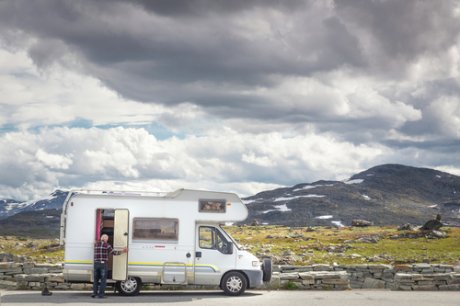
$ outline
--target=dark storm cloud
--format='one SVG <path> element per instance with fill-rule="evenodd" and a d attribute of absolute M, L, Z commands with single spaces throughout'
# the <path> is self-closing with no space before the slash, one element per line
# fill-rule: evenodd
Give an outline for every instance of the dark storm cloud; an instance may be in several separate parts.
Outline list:
<path fill-rule="evenodd" d="M 421 55 L 429 53 L 436 54 L 449 48 L 458 38 L 460 27 L 460 22 L 458 14 L 459 1 L 398 1 L 394 0 L 384 1 L 349 0 L 335 2 L 338 15 L 348 24 L 353 25 L 357 28 L 365 29 L 366 34 L 371 40 L 372 45 L 367 55 L 370 61 L 376 63 L 379 68 L 404 70 L 405 66 Z"/>
<path fill-rule="evenodd" d="M 40 38 L 35 49 L 43 49 L 42 44 L 48 45 L 49 40 L 60 40 L 72 51 L 86 58 L 88 66 L 109 66 L 116 70 L 122 68 L 133 75 L 153 81 L 162 80 L 188 83 L 198 81 L 227 82 L 231 84 L 265 84 L 265 75 L 270 74 L 293 75 L 308 75 L 316 71 L 332 69 L 340 65 L 361 63 L 356 46 L 357 42 L 336 17 L 315 21 L 314 27 L 298 11 L 308 10 L 310 5 L 301 1 L 289 2 L 290 6 L 278 1 L 110 1 L 95 2 L 85 1 L 60 1 L 16 2 L 4 4 L 2 19 L 5 27 L 14 26 L 19 29 L 36 35 Z M 251 16 L 256 21 L 268 10 L 281 8 L 285 17 L 296 13 L 300 29 L 295 28 L 287 33 L 280 29 L 280 22 L 264 19 L 265 26 L 271 27 L 268 32 L 258 36 L 247 33 L 241 35 L 240 31 L 248 30 L 247 25 L 241 25 L 234 14 L 253 12 Z M 45 53 L 30 52 L 37 62 L 44 62 Z M 166 14 L 177 19 L 165 18 L 158 14 Z M 122 84 L 118 84 L 117 90 L 123 94 Z M 215 13 L 203 20 L 201 15 Z M 143 6 L 148 8 L 147 12 L 140 10 Z M 330 44 L 330 48 L 321 48 L 325 44 Z M 110 82 L 109 76 L 102 76 Z"/>
<path fill-rule="evenodd" d="M 147 9 L 161 15 L 174 16 L 192 16 L 194 17 L 217 13 L 224 14 L 232 14 L 247 10 L 255 7 L 262 6 L 272 7 L 276 9 L 290 11 L 299 9 L 305 6 L 305 1 L 299 0 L 280 1 L 278 0 L 234 0 L 236 1 L 218 0 L 213 1 L 205 0 L 190 0 L 192 1 L 182 0 L 175 1 L 165 0 L 152 1 L 146 0 L 136 0 L 132 2 L 141 5 Z"/>
<path fill-rule="evenodd" d="M 207 1 L 203 0 L 159 1 L 4 1 L 0 3 L 0 24 L 3 37 L 14 30 L 33 39 L 27 52 L 38 65 L 47 66 L 56 61 L 64 61 L 72 53 L 83 70 L 99 79 L 123 96 L 140 101 L 168 105 L 188 102 L 201 106 L 205 112 L 224 118 L 251 118 L 273 122 L 314 123 L 322 131 L 334 132 L 357 142 L 375 140 L 391 128 L 410 135 L 423 134 L 431 122 L 440 119 L 428 115 L 432 108 L 431 101 L 458 91 L 459 87 L 456 81 L 436 89 L 436 93 L 417 96 L 399 86 L 396 82 L 405 80 L 414 62 L 424 56 L 437 56 L 457 43 L 459 35 L 458 1 L 369 1 L 365 0 L 321 1 Z M 373 89 L 388 106 L 372 113 L 364 107 L 373 97 L 345 94 L 332 96 L 327 92 L 336 90 L 334 82 L 328 80 L 328 73 L 342 72 L 380 80 L 384 84 Z M 295 94 L 290 91 L 303 91 L 304 82 L 290 88 L 283 88 L 287 79 L 314 79 L 318 77 L 324 84 L 313 84 L 308 94 Z M 436 80 L 422 81 L 417 86 L 428 90 Z M 311 94 L 318 91 L 316 87 L 321 87 L 321 94 Z M 356 133 L 361 129 L 366 129 L 367 133 Z"/>

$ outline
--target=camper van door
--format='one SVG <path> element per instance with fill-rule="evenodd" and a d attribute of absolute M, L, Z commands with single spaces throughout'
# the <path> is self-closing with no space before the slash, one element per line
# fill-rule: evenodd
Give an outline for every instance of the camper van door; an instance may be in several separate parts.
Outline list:
<path fill-rule="evenodd" d="M 234 269 L 235 263 L 235 255 L 233 251 L 233 244 L 222 233 L 218 227 L 211 225 L 196 225 L 197 242 L 195 256 L 195 284 L 214 285 L 219 284 L 222 276 L 226 271 Z"/>
<path fill-rule="evenodd" d="M 114 249 L 118 250 L 123 248 L 128 247 L 129 227 L 129 211 L 126 209 L 116 209 L 114 217 L 114 235 L 113 239 L 114 243 Z M 127 276 L 128 264 L 128 253 L 122 253 L 121 255 L 113 256 L 113 261 L 112 280 L 126 280 Z"/>

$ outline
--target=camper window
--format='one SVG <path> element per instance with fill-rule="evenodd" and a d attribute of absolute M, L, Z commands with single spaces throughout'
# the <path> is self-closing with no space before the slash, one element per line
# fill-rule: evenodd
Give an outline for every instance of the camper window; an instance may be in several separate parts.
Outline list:
<path fill-rule="evenodd" d="M 226 200 L 224 199 L 212 199 L 214 200 L 208 199 L 200 199 L 199 202 L 199 212 L 216 213 L 225 213 L 226 209 Z"/>
<path fill-rule="evenodd" d="M 159 240 L 178 241 L 178 227 L 179 223 L 178 219 L 158 218 L 133 218 L 133 240 Z"/>

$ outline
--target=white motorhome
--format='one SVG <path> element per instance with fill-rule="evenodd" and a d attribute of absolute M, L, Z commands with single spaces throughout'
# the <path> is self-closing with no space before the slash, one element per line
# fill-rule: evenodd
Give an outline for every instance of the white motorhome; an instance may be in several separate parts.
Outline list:
<path fill-rule="evenodd" d="M 120 294 L 127 295 L 137 295 L 142 283 L 189 285 L 218 285 L 227 295 L 240 295 L 248 288 L 258 287 L 271 278 L 271 260 L 267 258 L 260 260 L 250 253 L 240 248 L 230 235 L 225 232 L 221 225 L 228 222 L 236 222 L 246 220 L 248 213 L 247 208 L 236 194 L 182 189 L 169 193 L 139 193 L 96 191 L 70 191 L 64 204 L 61 220 L 61 244 L 65 245 L 64 268 L 64 277 L 67 282 L 93 282 L 93 247 L 95 240 L 105 233 L 109 235 L 109 243 L 116 249 L 128 247 L 129 253 L 115 256 L 109 260 L 108 273 L 108 282 L 113 283 Z"/>

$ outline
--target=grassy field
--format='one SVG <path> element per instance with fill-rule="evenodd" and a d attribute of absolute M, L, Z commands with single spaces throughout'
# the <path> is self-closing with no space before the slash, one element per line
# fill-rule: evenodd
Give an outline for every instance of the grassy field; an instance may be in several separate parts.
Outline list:
<path fill-rule="evenodd" d="M 352 264 L 375 263 L 395 264 L 412 263 L 427 263 L 460 264 L 460 228 L 442 228 L 448 237 L 439 239 L 429 239 L 425 237 L 411 238 L 405 238 L 401 236 L 411 236 L 412 231 L 399 231 L 394 227 L 372 227 L 360 228 L 354 227 L 337 229 L 324 227 L 306 228 L 293 228 L 274 226 L 233 226 L 225 228 L 235 239 L 238 243 L 260 257 L 267 255 L 271 256 L 276 264 L 308 265 L 313 264 Z M 43 239 L 21 238 L 6 236 L 0 236 L 0 254 L 11 254 L 17 256 L 24 256 L 29 261 L 58 263 L 63 261 L 63 249 L 59 248 L 57 239 Z"/>
<path fill-rule="evenodd" d="M 442 228 L 448 237 L 440 239 L 428 239 L 424 237 L 414 238 L 401 238 L 417 232 L 405 231 L 399 231 L 394 227 L 368 227 L 362 228 L 352 227 L 339 229 L 322 227 L 310 228 L 295 228 L 268 226 L 249 226 L 247 227 L 231 227 L 225 228 L 238 242 L 252 252 L 261 256 L 265 254 L 273 256 L 276 262 L 299 265 L 318 264 L 352 264 L 375 263 L 396 264 L 422 262 L 429 263 L 460 264 L 460 228 Z"/>

